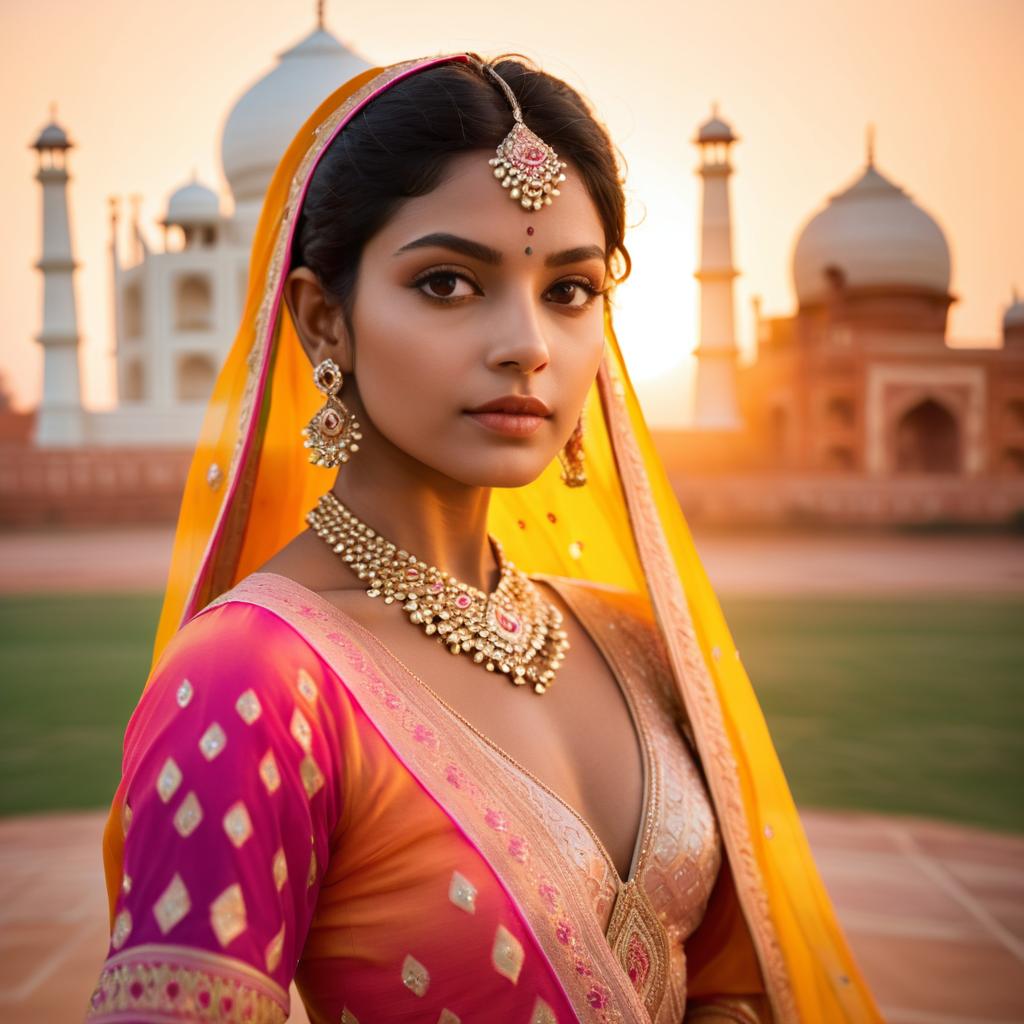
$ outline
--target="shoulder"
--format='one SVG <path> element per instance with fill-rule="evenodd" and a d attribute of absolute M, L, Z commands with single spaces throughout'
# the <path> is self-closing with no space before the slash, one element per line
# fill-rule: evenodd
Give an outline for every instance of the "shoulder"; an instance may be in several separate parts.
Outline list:
<path fill-rule="evenodd" d="M 155 729 L 178 729 L 186 717 L 217 725 L 230 736 L 229 723 L 247 726 L 240 732 L 256 743 L 266 742 L 269 730 L 305 733 L 308 724 L 310 732 L 330 732 L 326 725 L 337 716 L 323 712 L 334 711 L 344 692 L 331 668 L 300 630 L 272 609 L 228 592 L 202 609 L 178 629 L 159 654 L 126 729 L 125 752 L 134 751 L 142 735 L 152 736 Z"/>

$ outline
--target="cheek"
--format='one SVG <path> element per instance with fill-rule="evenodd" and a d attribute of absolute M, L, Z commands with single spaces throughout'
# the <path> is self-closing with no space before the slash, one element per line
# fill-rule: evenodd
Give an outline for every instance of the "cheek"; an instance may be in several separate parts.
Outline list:
<path fill-rule="evenodd" d="M 415 421 L 426 427 L 433 418 L 440 419 L 459 403 L 459 382 L 465 379 L 471 360 L 468 346 L 460 345 L 456 337 L 434 318 L 418 315 L 416 308 L 404 300 L 371 307 L 354 325 L 356 340 L 356 369 L 361 395 L 368 414 L 380 426 Z"/>

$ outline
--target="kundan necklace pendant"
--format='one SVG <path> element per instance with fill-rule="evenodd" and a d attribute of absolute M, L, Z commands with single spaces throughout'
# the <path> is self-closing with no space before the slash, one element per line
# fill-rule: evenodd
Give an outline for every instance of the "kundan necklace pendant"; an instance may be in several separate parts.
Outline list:
<path fill-rule="evenodd" d="M 504 673 L 514 685 L 531 685 L 536 693 L 543 694 L 550 686 L 569 646 L 560 609 L 543 598 L 533 581 L 505 558 L 499 541 L 491 539 L 501 569 L 498 587 L 490 594 L 466 584 L 386 540 L 351 513 L 332 492 L 325 493 L 305 519 L 316 532 L 367 585 L 366 594 L 390 604 L 400 602 L 410 621 L 456 654 L 468 654 L 487 671 Z"/>

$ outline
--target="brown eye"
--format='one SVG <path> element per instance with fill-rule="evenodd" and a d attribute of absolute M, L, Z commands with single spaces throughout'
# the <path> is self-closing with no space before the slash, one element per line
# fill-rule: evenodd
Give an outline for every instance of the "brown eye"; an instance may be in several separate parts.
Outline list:
<path fill-rule="evenodd" d="M 563 281 L 553 286 L 549 293 L 556 296 L 556 303 L 572 308 L 581 308 L 587 305 L 596 294 L 596 290 L 580 281 Z"/>
<path fill-rule="evenodd" d="M 458 299 L 473 294 L 473 289 L 456 294 L 457 282 L 462 281 L 469 286 L 470 282 L 462 274 L 451 271 L 440 270 L 430 273 L 420 278 L 416 283 L 416 287 L 420 289 L 427 297 L 441 300 L 450 299 Z"/>

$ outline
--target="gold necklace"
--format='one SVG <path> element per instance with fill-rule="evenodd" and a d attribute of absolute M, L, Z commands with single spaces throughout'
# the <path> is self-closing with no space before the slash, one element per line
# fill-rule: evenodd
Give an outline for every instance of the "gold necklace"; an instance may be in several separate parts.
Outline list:
<path fill-rule="evenodd" d="M 329 490 L 307 514 L 306 521 L 343 561 L 367 584 L 366 594 L 372 598 L 382 597 L 386 605 L 400 601 L 410 620 L 455 654 L 472 653 L 473 661 L 490 672 L 501 671 L 516 685 L 531 684 L 538 695 L 548 690 L 570 644 L 559 608 L 543 598 L 535 584 L 511 562 L 506 561 L 499 541 L 490 537 L 501 570 L 498 585 L 490 594 L 464 583 L 393 544 L 362 522 Z"/>

